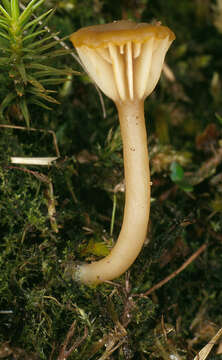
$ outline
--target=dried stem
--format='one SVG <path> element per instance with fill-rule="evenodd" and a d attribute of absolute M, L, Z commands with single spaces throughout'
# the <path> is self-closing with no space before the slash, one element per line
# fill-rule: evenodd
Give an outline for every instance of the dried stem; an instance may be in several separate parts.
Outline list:
<path fill-rule="evenodd" d="M 152 293 L 164 285 L 175 277 L 180 273 L 190 264 L 203 252 L 205 251 L 208 245 L 207 244 L 203 244 L 198 250 L 183 263 L 181 267 L 180 267 L 164 279 L 162 280 L 147 291 L 145 293 L 141 294 L 131 295 L 134 296 L 140 296 L 142 297 L 150 295 Z"/>
<path fill-rule="evenodd" d="M 88 335 L 88 331 L 87 327 L 85 327 L 83 336 L 77 339 L 69 349 L 67 349 L 71 341 L 75 331 L 76 327 L 76 320 L 75 320 L 70 327 L 70 328 L 63 343 L 58 357 L 57 360 L 65 360 L 72 354 L 75 349 L 77 349 L 86 338 Z"/>

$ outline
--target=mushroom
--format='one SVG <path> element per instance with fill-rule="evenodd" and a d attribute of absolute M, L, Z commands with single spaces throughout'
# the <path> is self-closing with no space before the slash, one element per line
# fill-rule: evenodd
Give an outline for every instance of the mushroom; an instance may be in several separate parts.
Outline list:
<path fill-rule="evenodd" d="M 72 266 L 66 269 L 74 280 L 78 280 L 86 284 L 99 283 L 116 278 L 125 272 L 134 262 L 141 250 L 146 237 L 149 218 L 150 204 L 150 177 L 146 130 L 144 116 L 144 100 L 154 89 L 159 79 L 167 50 L 175 38 L 174 33 L 168 28 L 159 24 L 135 23 L 131 21 L 122 20 L 107 24 L 85 27 L 72 34 L 70 38 L 79 56 L 84 67 L 97 86 L 110 98 L 114 101 L 118 111 L 123 145 L 125 186 L 126 190 L 124 214 L 122 227 L 117 241 L 109 255 L 99 261 Z"/>

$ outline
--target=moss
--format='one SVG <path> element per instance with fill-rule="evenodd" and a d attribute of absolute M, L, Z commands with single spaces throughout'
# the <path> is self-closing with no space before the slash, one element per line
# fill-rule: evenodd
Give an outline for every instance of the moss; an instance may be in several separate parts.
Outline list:
<path fill-rule="evenodd" d="M 177 40 L 167 56 L 167 63 L 176 78 L 172 82 L 164 74 L 156 90 L 146 103 L 146 107 L 152 174 L 152 196 L 151 217 L 147 241 L 140 256 L 127 274 L 109 284 L 91 287 L 68 281 L 63 276 L 65 263 L 75 261 L 93 261 L 111 246 L 120 229 L 125 195 L 120 191 L 123 178 L 121 142 L 114 105 L 104 98 L 107 117 L 103 118 L 101 105 L 96 91 L 88 78 L 73 75 L 68 87 L 63 84 L 51 85 L 50 90 L 57 91 L 60 104 L 54 105 L 51 111 L 36 105 L 30 108 L 31 127 L 44 129 L 46 133 L 0 127 L 0 322 L 0 357 L 7 359 L 56 359 L 65 354 L 64 341 L 68 342 L 66 350 L 75 345 L 68 359 L 164 359 L 176 354 L 182 359 L 191 359 L 212 338 L 212 334 L 221 324 L 221 280 L 222 274 L 221 243 L 221 116 L 221 96 L 214 97 L 215 72 L 220 74 L 222 66 L 220 54 L 221 34 L 215 26 L 210 2 L 206 1 L 204 13 L 200 11 L 198 1 L 165 2 L 158 0 L 120 1 L 118 8 L 108 1 L 55 1 L 44 2 L 39 14 L 54 5 L 58 8 L 48 25 L 54 31 L 60 31 L 62 35 L 68 35 L 81 26 L 104 22 L 130 15 L 134 20 L 159 18 L 176 32 Z M 48 129 L 55 132 L 61 156 L 51 167 L 12 166 L 10 156 L 55 156 L 56 148 Z M 176 277 L 148 296 L 144 295 L 151 287 L 178 269 L 204 242 L 208 245 L 206 250 Z M 12 100 L 1 119 L 0 125 L 25 126 L 17 100 Z M 0 103 L 5 99 L 8 87 L 16 85 L 8 75 L 8 65 L 1 65 Z M 60 70 L 63 65 L 76 70 L 80 68 L 70 55 L 53 58 L 51 64 Z M 190 181 L 192 188 L 189 192 L 176 181 L 177 177 L 172 176 L 172 165 L 183 170 L 183 180 Z M 113 232 L 109 233 L 112 219 L 114 189 L 116 193 L 116 205 Z M 53 202 L 55 212 L 52 218 L 48 211 Z M 212 352 L 211 359 L 220 359 L 221 355 Z M 53 187 L 53 197 L 48 197 L 49 185 Z M 209 135 L 213 123 L 217 130 Z M 164 133 L 159 138 L 160 126 Z"/>

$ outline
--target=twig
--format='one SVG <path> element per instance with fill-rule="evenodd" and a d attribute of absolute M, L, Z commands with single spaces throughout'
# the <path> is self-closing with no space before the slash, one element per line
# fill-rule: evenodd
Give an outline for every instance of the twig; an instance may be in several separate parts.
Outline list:
<path fill-rule="evenodd" d="M 209 232 L 211 236 L 217 240 L 218 241 L 222 243 L 222 234 L 218 233 L 217 233 L 211 229 L 208 229 Z"/>
<path fill-rule="evenodd" d="M 52 162 L 58 159 L 57 157 L 11 157 L 11 163 L 16 164 L 31 165 L 48 166 L 52 165 Z"/>
<path fill-rule="evenodd" d="M 163 67 L 163 72 L 167 79 L 171 82 L 175 82 L 176 80 L 176 78 L 173 72 L 169 66 L 164 62 Z"/>
<path fill-rule="evenodd" d="M 118 343 L 109 350 L 106 350 L 104 354 L 103 353 L 102 357 L 99 358 L 99 360 L 105 360 L 111 357 L 109 356 L 115 351 L 125 342 L 125 338 L 121 338 L 123 339 L 120 339 Z"/>
<path fill-rule="evenodd" d="M 57 360 L 66 360 L 72 353 L 76 348 L 78 348 L 88 335 L 88 331 L 87 327 L 85 327 L 83 336 L 82 337 L 77 339 L 72 346 L 68 349 L 67 348 L 74 334 L 76 326 L 76 320 L 75 320 L 70 327 L 70 328 L 64 341 L 58 357 Z"/>
<path fill-rule="evenodd" d="M 48 299 L 54 301 L 59 307 L 63 308 L 65 306 L 63 304 L 58 301 L 55 297 L 51 296 L 43 296 L 44 299 Z"/>
<path fill-rule="evenodd" d="M 204 251 L 205 251 L 208 245 L 209 244 L 203 244 L 198 250 L 183 263 L 181 267 L 180 267 L 164 279 L 149 289 L 149 290 L 142 294 L 135 294 L 131 296 L 141 296 L 141 297 L 150 295 L 152 293 L 164 285 L 175 277 L 180 273 L 191 263 Z"/>
<path fill-rule="evenodd" d="M 35 171 L 28 169 L 16 166 L 6 166 L 7 169 L 12 169 L 22 171 L 26 173 L 30 174 L 34 176 L 39 180 L 44 183 L 49 184 L 50 184 L 50 178 L 45 175 L 36 171 Z"/>

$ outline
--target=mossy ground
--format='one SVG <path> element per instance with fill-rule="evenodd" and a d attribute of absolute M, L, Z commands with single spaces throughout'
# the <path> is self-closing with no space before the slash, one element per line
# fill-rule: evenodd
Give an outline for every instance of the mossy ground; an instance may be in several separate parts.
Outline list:
<path fill-rule="evenodd" d="M 73 76 L 72 81 L 56 87 L 58 104 L 50 111 L 34 106 L 30 108 L 31 127 L 37 131 L 12 127 L 25 125 L 16 103 L 12 104 L 1 119 L 1 125 L 9 125 L 10 129 L 0 126 L 0 359 L 125 359 L 193 359 L 195 355 L 213 336 L 222 325 L 222 166 L 222 103 L 221 80 L 222 66 L 221 53 L 222 35 L 221 30 L 222 12 L 214 1 L 206 0 L 132 0 L 128 1 L 90 0 L 45 1 L 43 11 L 55 6 L 56 10 L 48 25 L 53 32 L 59 31 L 61 36 L 67 36 L 80 27 L 125 18 L 141 21 L 160 20 L 174 31 L 177 37 L 166 58 L 167 66 L 156 89 L 145 104 L 151 161 L 152 185 L 151 217 L 147 241 L 140 256 L 127 274 L 111 283 L 92 288 L 68 281 L 63 276 L 65 264 L 70 261 L 92 261 L 104 255 L 117 237 L 121 225 L 124 201 L 124 194 L 120 191 L 123 178 L 121 143 L 116 110 L 112 102 L 104 98 L 106 118 L 103 117 L 102 109 L 97 92 L 86 76 Z M 49 129 L 55 132 L 61 156 L 51 167 L 11 165 L 10 156 L 56 156 L 56 149 Z M 175 271 L 205 243 L 207 248 L 177 276 L 148 296 L 143 296 L 149 289 Z M 66 65 L 76 70 L 81 70 L 71 55 L 55 59 L 54 66 Z M 7 90 L 8 73 L 1 72 L 0 101 L 4 98 Z M 112 235 L 110 234 L 114 196 L 117 204 Z M 216 348 L 210 359 L 222 359 Z"/>

